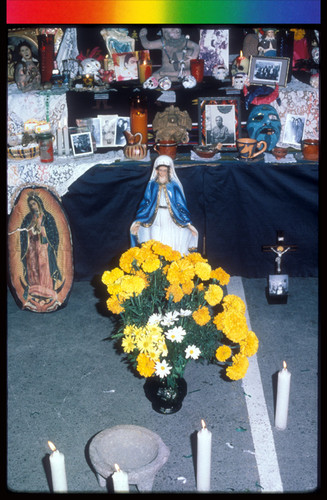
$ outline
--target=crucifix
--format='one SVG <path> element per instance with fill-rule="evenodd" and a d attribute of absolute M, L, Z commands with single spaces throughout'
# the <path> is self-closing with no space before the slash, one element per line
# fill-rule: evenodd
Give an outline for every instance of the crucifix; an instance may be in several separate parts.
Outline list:
<path fill-rule="evenodd" d="M 279 230 L 277 233 L 276 244 L 272 245 L 266 245 L 262 246 L 262 251 L 269 252 L 274 252 L 276 255 L 275 259 L 276 267 L 276 272 L 277 274 L 281 274 L 281 263 L 282 257 L 286 252 L 291 251 L 296 251 L 297 249 L 297 245 L 285 245 L 284 240 L 284 232 Z"/>

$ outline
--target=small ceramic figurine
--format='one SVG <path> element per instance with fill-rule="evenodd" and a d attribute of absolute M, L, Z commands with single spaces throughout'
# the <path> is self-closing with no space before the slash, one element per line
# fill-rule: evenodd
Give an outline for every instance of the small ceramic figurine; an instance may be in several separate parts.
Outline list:
<path fill-rule="evenodd" d="M 226 67 L 224 65 L 218 64 L 219 65 L 215 65 L 212 69 L 212 76 L 216 79 L 220 81 L 223 81 L 228 75 L 228 71 Z"/>
<path fill-rule="evenodd" d="M 82 68 L 82 74 L 93 74 L 94 76 L 94 80 L 97 81 L 101 81 L 101 76 L 99 72 L 101 68 L 101 64 L 97 59 L 91 58 L 86 58 L 79 62 Z"/>
<path fill-rule="evenodd" d="M 147 40 L 147 29 L 143 28 L 140 30 L 139 35 L 141 43 L 144 49 L 162 49 L 162 65 L 160 69 L 152 74 L 158 78 L 167 76 L 173 81 L 177 81 L 190 74 L 190 60 L 198 58 L 199 52 L 199 45 L 189 39 L 189 35 L 183 35 L 180 27 L 174 27 L 170 28 L 162 28 L 161 31 L 162 35 L 160 39 L 152 41 Z"/>
<path fill-rule="evenodd" d="M 175 172 L 174 163 L 171 157 L 164 155 L 157 157 L 154 163 L 151 177 L 146 188 L 144 196 L 138 208 L 135 219 L 130 228 L 131 242 L 131 246 L 135 246 L 149 240 L 155 240 L 170 246 L 181 253 L 186 255 L 191 251 L 196 250 L 198 242 L 198 232 L 192 223 L 189 211 L 186 202 L 183 187 Z"/>
<path fill-rule="evenodd" d="M 156 141 L 167 140 L 173 140 L 178 143 L 187 143 L 189 140 L 189 135 L 187 131 L 192 129 L 192 121 L 187 111 L 182 111 L 177 107 L 171 105 L 162 112 L 156 113 L 153 122 L 153 130 L 156 134 L 155 137 Z"/>
<path fill-rule="evenodd" d="M 277 43 L 275 37 L 275 29 L 271 28 L 264 28 L 264 35 L 261 41 L 259 42 L 258 47 L 258 52 L 260 56 L 271 57 L 275 57 L 277 53 Z"/>

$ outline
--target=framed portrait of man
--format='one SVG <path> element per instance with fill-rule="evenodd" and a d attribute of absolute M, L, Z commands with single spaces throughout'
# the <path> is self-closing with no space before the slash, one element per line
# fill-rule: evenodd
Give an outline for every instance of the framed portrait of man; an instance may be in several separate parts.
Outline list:
<path fill-rule="evenodd" d="M 200 97 L 198 106 L 199 124 L 199 144 L 207 146 L 221 144 L 221 150 L 236 150 L 236 142 L 240 133 L 240 108 L 239 97 Z"/>

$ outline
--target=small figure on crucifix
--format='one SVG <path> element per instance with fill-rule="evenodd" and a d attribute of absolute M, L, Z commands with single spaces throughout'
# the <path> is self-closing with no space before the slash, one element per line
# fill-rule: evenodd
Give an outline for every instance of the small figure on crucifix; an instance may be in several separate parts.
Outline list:
<path fill-rule="evenodd" d="M 275 245 L 268 245 L 262 246 L 262 250 L 265 251 L 271 251 L 275 253 L 277 255 L 275 259 L 276 267 L 276 272 L 277 274 L 281 274 L 281 263 L 282 257 L 286 252 L 291 251 L 296 251 L 297 247 L 296 245 L 291 245 L 285 246 L 283 245 L 284 241 L 284 235 L 282 231 L 277 231 L 277 241 Z"/>

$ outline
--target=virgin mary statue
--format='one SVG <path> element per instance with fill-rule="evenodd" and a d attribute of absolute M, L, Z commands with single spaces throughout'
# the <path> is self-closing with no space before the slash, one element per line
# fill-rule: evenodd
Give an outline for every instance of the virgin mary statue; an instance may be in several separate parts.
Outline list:
<path fill-rule="evenodd" d="M 168 245 L 182 254 L 186 255 L 191 251 L 196 251 L 198 243 L 198 233 L 196 229 L 192 224 L 185 197 L 183 187 L 176 174 L 173 160 L 168 156 L 162 155 L 157 157 L 154 163 L 152 173 L 143 198 L 138 208 L 135 219 L 130 228 L 131 242 L 131 246 L 135 246 L 149 240 L 156 240 Z"/>

